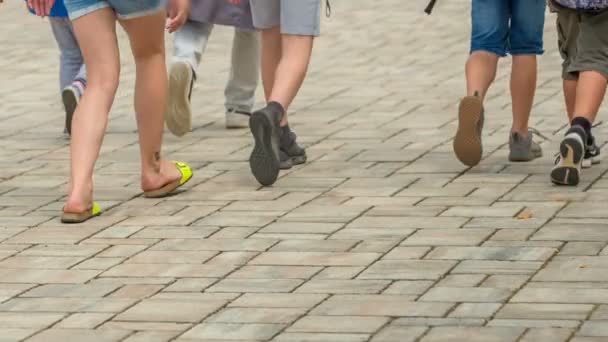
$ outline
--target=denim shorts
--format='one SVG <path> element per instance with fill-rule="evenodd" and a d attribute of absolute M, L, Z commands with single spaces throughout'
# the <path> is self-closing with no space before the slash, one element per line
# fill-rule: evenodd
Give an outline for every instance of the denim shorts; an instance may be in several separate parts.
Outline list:
<path fill-rule="evenodd" d="M 163 9 L 165 4 L 164 0 L 63 0 L 68 11 L 70 19 L 74 20 L 95 11 L 105 8 L 110 8 L 114 10 L 119 19 L 131 19 L 146 16 L 156 13 Z"/>
<path fill-rule="evenodd" d="M 472 22 L 471 47 L 470 52 L 485 51 L 504 57 L 509 53 L 513 55 L 539 55 L 543 53 L 543 35 L 546 4 L 546 0 L 473 0 L 471 16 Z"/>

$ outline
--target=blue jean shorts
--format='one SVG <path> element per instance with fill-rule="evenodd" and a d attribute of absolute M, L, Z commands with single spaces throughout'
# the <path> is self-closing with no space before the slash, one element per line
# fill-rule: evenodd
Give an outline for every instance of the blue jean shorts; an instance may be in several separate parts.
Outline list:
<path fill-rule="evenodd" d="M 114 10 L 119 19 L 131 19 L 145 16 L 157 13 L 165 7 L 165 0 L 64 0 L 70 19 L 73 20 L 98 10 L 105 8 L 110 8 Z"/>
<path fill-rule="evenodd" d="M 504 57 L 509 53 L 513 55 L 539 55 L 543 53 L 543 35 L 546 4 L 546 0 L 473 0 L 471 16 L 472 20 L 471 48 L 470 52 L 485 51 Z"/>

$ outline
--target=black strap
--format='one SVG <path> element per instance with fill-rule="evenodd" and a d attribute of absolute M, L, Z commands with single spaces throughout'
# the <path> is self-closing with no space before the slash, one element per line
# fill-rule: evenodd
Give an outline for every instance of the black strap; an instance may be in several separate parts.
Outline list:
<path fill-rule="evenodd" d="M 326 16 L 328 19 L 331 15 L 331 5 L 329 0 L 326 0 Z"/>
<path fill-rule="evenodd" d="M 429 15 L 431 14 L 434 7 L 436 3 L 436 0 L 430 0 L 430 1 L 426 8 L 425 9 L 425 13 L 429 14 Z"/>

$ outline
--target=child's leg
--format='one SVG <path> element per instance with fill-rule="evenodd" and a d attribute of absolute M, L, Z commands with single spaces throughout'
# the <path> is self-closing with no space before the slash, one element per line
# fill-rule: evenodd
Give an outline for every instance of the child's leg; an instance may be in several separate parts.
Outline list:
<path fill-rule="evenodd" d="M 257 87 L 259 74 L 259 41 L 257 32 L 243 30 L 236 28 L 234 35 L 231 60 L 231 69 L 229 79 L 225 91 L 226 102 L 225 104 L 227 112 L 232 110 L 236 110 L 250 113 L 255 101 L 255 92 Z"/>
<path fill-rule="evenodd" d="M 192 130 L 192 113 L 190 99 L 192 90 L 202 56 L 206 48 L 208 40 L 213 28 L 213 24 L 195 22 L 193 21 L 187 21 L 183 27 L 175 33 L 174 49 L 172 61 L 169 73 L 169 87 L 167 111 L 165 117 L 168 129 L 174 134 L 178 136 L 184 135 Z"/>
<path fill-rule="evenodd" d="M 72 125 L 74 129 L 72 137 L 71 150 L 71 189 L 64 211 L 69 212 L 82 212 L 91 209 L 93 190 L 93 174 L 94 166 L 98 156 L 107 124 L 108 114 L 113 102 L 118 83 L 120 65 L 117 39 L 115 29 L 115 14 L 111 9 L 105 8 L 93 12 L 77 19 L 73 22 L 76 34 L 89 71 L 88 87 L 76 111 Z"/>
<path fill-rule="evenodd" d="M 471 37 L 470 56 L 466 64 L 465 70 L 467 83 L 467 95 L 472 96 L 476 94 L 483 100 L 490 86 L 495 79 L 498 60 L 498 58 L 506 55 L 507 39 L 509 26 L 509 8 L 508 1 L 493 1 L 473 0 L 471 13 L 472 29 Z"/>
<path fill-rule="evenodd" d="M 185 62 L 189 64 L 195 74 L 197 73 L 202 57 L 207 45 L 210 36 L 214 26 L 213 24 L 203 23 L 191 21 L 187 21 L 182 28 L 175 33 L 174 48 L 172 60 L 172 63 L 179 62 Z"/>
<path fill-rule="evenodd" d="M 482 134 L 484 119 L 483 101 L 488 90 L 495 78 L 498 58 L 506 55 L 507 39 L 509 27 L 509 1 L 499 1 L 473 0 L 471 13 L 472 27 L 470 54 L 465 69 L 467 88 L 467 96 L 460 101 L 458 113 L 458 128 L 453 141 L 453 147 L 456 157 L 464 164 L 468 166 L 475 166 L 480 162 L 483 155 Z"/>
<path fill-rule="evenodd" d="M 61 61 L 60 68 L 60 86 L 61 90 L 70 85 L 79 73 L 79 71 L 84 63 L 80 48 L 75 36 L 69 19 L 65 18 L 49 18 L 50 24 L 56 41 L 60 50 Z"/>
<path fill-rule="evenodd" d="M 608 37 L 596 33 L 608 30 L 608 11 L 593 15 L 580 14 L 561 7 L 558 11 L 558 24 L 569 18 L 575 18 L 579 31 L 568 31 L 568 39 L 576 38 L 576 54 L 565 59 L 564 68 L 564 75 L 579 75 L 576 84 L 576 93 L 573 97 L 574 102 L 573 117 L 570 128 L 560 144 L 560 157 L 558 162 L 551 172 L 551 179 L 555 184 L 570 185 L 577 185 L 580 180 L 581 167 L 585 158 L 592 157 L 589 151 L 593 141 L 591 130 L 592 124 L 595 120 L 606 91 L 608 78 Z M 599 149 L 595 155 L 599 158 Z"/>
<path fill-rule="evenodd" d="M 546 0 L 513 0 L 511 7 L 511 25 L 509 37 L 510 45 L 510 51 L 513 56 L 513 61 L 511 79 L 511 88 L 513 119 L 512 132 L 516 132 L 523 136 L 528 136 L 528 123 L 536 89 L 537 73 L 537 55 L 543 54 L 543 36 Z"/>
<path fill-rule="evenodd" d="M 282 57 L 282 46 L 280 28 L 281 27 L 277 26 L 272 28 L 261 30 L 261 67 L 262 79 L 264 90 L 265 99 L 268 102 L 272 93 L 277 69 Z"/>
<path fill-rule="evenodd" d="M 140 150 L 142 166 L 142 187 L 143 191 L 158 189 L 171 182 L 181 178 L 181 174 L 174 164 L 160 158 L 162 140 L 164 111 L 166 104 L 167 77 L 165 61 L 164 32 L 165 12 L 160 10 L 157 14 L 120 21 L 122 25 L 128 34 L 136 66 L 135 106 L 140 142 Z"/>

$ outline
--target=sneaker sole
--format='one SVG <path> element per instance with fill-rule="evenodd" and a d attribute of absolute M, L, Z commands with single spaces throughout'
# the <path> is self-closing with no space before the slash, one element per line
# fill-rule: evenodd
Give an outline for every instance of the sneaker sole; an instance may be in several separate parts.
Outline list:
<path fill-rule="evenodd" d="M 78 105 L 79 100 L 77 96 L 73 91 L 69 89 L 62 90 L 62 102 L 63 102 L 66 114 L 65 121 L 65 126 L 67 133 L 71 135 L 72 130 L 72 126 L 73 116 L 75 112 Z"/>
<path fill-rule="evenodd" d="M 578 185 L 580 178 L 579 164 L 581 164 L 584 153 L 584 148 L 578 136 L 576 137 L 567 137 L 560 143 L 560 153 L 561 157 L 560 164 L 555 167 L 551 172 L 551 179 L 554 184 L 559 185 L 568 185 L 573 186 Z"/>
<path fill-rule="evenodd" d="M 250 118 L 249 123 L 250 129 L 255 140 L 255 144 L 249 160 L 252 173 L 258 182 L 265 186 L 273 185 L 278 177 L 280 169 L 280 162 L 274 151 L 272 143 L 273 126 L 269 118 L 263 114 L 254 114 Z"/>
<path fill-rule="evenodd" d="M 459 108 L 459 118 L 458 129 L 454 138 L 453 147 L 456 157 L 464 164 L 470 167 L 477 165 L 481 160 L 483 151 L 482 146 L 481 137 L 476 130 L 481 119 L 482 111 L 482 104 L 478 97 L 469 96 L 462 99 Z"/>
<path fill-rule="evenodd" d="M 188 98 L 189 88 L 192 81 L 192 75 L 189 65 L 182 63 L 178 63 L 171 66 L 169 74 L 167 108 L 165 119 L 169 131 L 175 135 L 181 137 L 192 130 L 192 118 L 190 102 Z"/>

